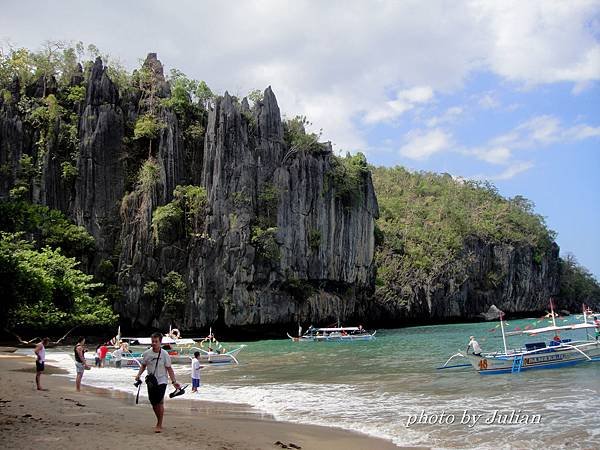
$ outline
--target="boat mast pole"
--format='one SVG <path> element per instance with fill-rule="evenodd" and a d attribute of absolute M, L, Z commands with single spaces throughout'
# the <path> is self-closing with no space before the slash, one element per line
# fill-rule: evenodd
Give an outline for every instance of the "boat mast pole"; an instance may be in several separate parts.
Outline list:
<path fill-rule="evenodd" d="M 582 303 L 583 309 L 583 323 L 587 324 L 587 314 L 586 307 L 585 303 Z M 590 339 L 588 330 L 589 329 L 585 328 L 586 334 L 586 340 L 588 340 Z"/>
<path fill-rule="evenodd" d="M 555 312 L 554 314 L 553 301 L 551 297 L 550 299 L 550 304 L 551 314 L 552 318 L 553 326 L 556 327 Z"/>
<path fill-rule="evenodd" d="M 508 353 L 506 338 L 503 318 L 504 314 L 502 311 L 500 314 L 500 320 L 502 335 L 504 348 L 505 354 L 509 354 Z"/>

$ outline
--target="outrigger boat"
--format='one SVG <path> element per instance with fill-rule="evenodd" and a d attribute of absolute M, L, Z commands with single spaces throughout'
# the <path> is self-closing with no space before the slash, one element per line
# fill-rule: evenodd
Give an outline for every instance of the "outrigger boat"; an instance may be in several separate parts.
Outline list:
<path fill-rule="evenodd" d="M 551 312 L 552 326 L 509 332 L 505 332 L 504 326 L 503 313 L 500 314 L 500 325 L 502 332 L 504 351 L 490 352 L 483 352 L 477 355 L 470 353 L 466 354 L 460 351 L 449 358 L 443 366 L 437 369 L 446 369 L 472 366 L 480 375 L 511 373 L 517 373 L 528 370 L 561 368 L 593 361 L 600 361 L 600 341 L 590 339 L 587 330 L 597 328 L 597 324 L 588 322 L 587 312 L 584 308 L 583 322 L 569 325 L 558 326 L 551 301 Z M 554 339 L 548 342 L 542 341 L 527 343 L 524 348 L 508 349 L 506 336 L 524 335 L 535 336 L 545 333 L 554 333 Z M 586 330 L 586 340 L 561 339 L 559 334 L 563 331 L 575 331 L 578 330 Z M 459 357 L 466 358 L 470 364 L 448 365 L 453 359 Z"/>
<path fill-rule="evenodd" d="M 211 329 L 207 337 L 195 339 L 191 338 L 182 338 L 180 332 L 176 329 L 170 329 L 168 334 L 162 340 L 162 348 L 168 352 L 171 358 L 172 364 L 189 364 L 194 356 L 195 351 L 200 352 L 200 362 L 207 364 L 239 364 L 237 356 L 246 345 L 241 345 L 233 350 L 227 351 L 216 339 L 213 334 Z M 142 360 L 142 352 L 151 346 L 151 337 L 120 337 L 120 327 L 117 336 L 110 341 L 117 348 L 120 343 L 127 343 L 129 348 L 129 353 L 123 353 L 122 361 L 122 367 L 138 367 Z M 114 367 L 114 356 L 108 352 L 106 362 Z M 94 356 L 90 355 L 87 359 L 94 362 Z"/>
<path fill-rule="evenodd" d="M 368 341 L 375 338 L 376 331 L 370 332 L 362 328 L 362 326 L 354 327 L 336 327 L 316 328 L 311 326 L 303 335 L 301 326 L 299 329 L 298 337 L 292 337 L 288 332 L 287 336 L 294 342 L 325 342 Z"/>

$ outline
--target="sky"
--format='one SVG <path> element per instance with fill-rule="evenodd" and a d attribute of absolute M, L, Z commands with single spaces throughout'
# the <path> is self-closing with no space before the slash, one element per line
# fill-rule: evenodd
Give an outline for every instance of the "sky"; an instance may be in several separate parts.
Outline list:
<path fill-rule="evenodd" d="M 167 69 L 178 68 L 193 78 L 205 80 L 214 92 L 242 96 L 254 89 L 271 85 L 286 116 L 306 115 L 325 140 L 331 140 L 338 153 L 363 151 L 372 164 L 448 173 L 466 178 L 491 180 L 505 196 L 522 195 L 532 200 L 551 228 L 557 232 L 562 255 L 571 253 L 600 280 L 600 0 L 540 1 L 299 1 L 121 1 L 83 2 L 79 0 L 24 2 L 0 0 L 0 41 L 37 50 L 45 40 L 81 41 L 94 44 L 131 69 L 149 52 L 156 52 Z"/>

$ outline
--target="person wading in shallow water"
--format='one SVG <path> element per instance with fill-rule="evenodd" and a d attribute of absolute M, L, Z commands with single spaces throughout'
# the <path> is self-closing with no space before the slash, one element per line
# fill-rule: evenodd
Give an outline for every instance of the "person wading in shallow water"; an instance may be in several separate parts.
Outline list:
<path fill-rule="evenodd" d="M 80 392 L 81 388 L 81 381 L 83 376 L 84 370 L 90 370 L 89 366 L 86 362 L 84 354 L 86 349 L 85 348 L 85 337 L 81 337 L 77 339 L 77 344 L 74 349 L 74 354 L 76 370 L 76 391 Z"/>
<path fill-rule="evenodd" d="M 35 346 L 34 352 L 36 355 L 36 382 L 37 390 L 48 390 L 41 387 L 41 375 L 45 368 L 45 347 L 49 342 L 49 338 L 46 337 L 39 343 Z"/>
<path fill-rule="evenodd" d="M 145 370 L 149 370 L 146 379 L 149 400 L 152 405 L 157 421 L 154 431 L 159 434 L 162 430 L 162 425 L 164 413 L 164 397 L 168 381 L 167 374 L 171 379 L 172 383 L 176 389 L 180 389 L 180 385 L 176 380 L 174 372 L 171 366 L 171 360 L 168 352 L 161 348 L 162 333 L 153 333 L 151 337 L 152 347 L 143 353 L 142 364 L 135 378 L 139 383 L 141 376 Z"/>

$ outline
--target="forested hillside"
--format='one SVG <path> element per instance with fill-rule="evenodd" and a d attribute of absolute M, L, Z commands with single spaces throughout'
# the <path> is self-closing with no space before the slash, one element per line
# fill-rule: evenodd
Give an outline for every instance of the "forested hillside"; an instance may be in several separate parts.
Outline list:
<path fill-rule="evenodd" d="M 378 269 L 375 299 L 384 312 L 408 320 L 436 319 L 477 316 L 492 304 L 511 312 L 543 311 L 547 308 L 549 297 L 557 297 L 562 308 L 580 311 L 582 302 L 597 305 L 600 300 L 597 281 L 571 259 L 564 261 L 559 258 L 559 250 L 554 241 L 556 234 L 547 228 L 543 217 L 535 213 L 533 203 L 520 196 L 509 199 L 503 198 L 492 184 L 454 178 L 447 174 L 408 171 L 400 167 L 392 168 L 372 168 L 373 180 L 380 208 L 377 233 L 378 250 L 375 255 Z"/>

